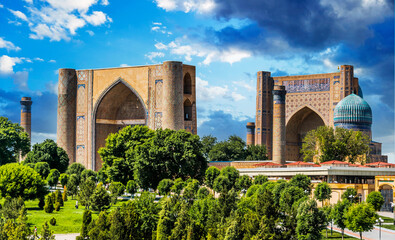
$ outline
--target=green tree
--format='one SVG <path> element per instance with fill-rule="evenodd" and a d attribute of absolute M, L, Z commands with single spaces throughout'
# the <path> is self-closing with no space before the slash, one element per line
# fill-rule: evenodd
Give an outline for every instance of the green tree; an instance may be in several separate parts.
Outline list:
<path fill-rule="evenodd" d="M 97 172 L 94 171 L 89 169 L 84 169 L 81 173 L 81 182 L 85 181 L 86 179 L 90 178 L 95 182 L 97 182 Z"/>
<path fill-rule="evenodd" d="M 222 141 L 215 144 L 210 151 L 208 155 L 209 159 L 212 161 L 230 161 L 245 160 L 246 152 L 246 144 L 240 137 L 233 135 L 229 137 L 227 141 Z"/>
<path fill-rule="evenodd" d="M 34 170 L 40 174 L 43 179 L 46 179 L 50 172 L 50 168 L 48 163 L 44 162 L 37 162 L 35 165 Z"/>
<path fill-rule="evenodd" d="M 171 187 L 171 191 L 176 194 L 179 195 L 186 184 L 181 178 L 178 178 L 174 180 L 174 185 Z"/>
<path fill-rule="evenodd" d="M 322 202 L 322 206 L 324 206 L 324 200 L 327 200 L 331 198 L 331 195 L 332 191 L 328 183 L 326 182 L 322 182 L 318 184 L 315 190 L 314 195 L 316 199 Z"/>
<path fill-rule="evenodd" d="M 51 231 L 47 222 L 45 222 L 42 228 L 41 235 L 40 239 L 38 240 L 55 240 L 55 237 L 52 230 Z"/>
<path fill-rule="evenodd" d="M 223 168 L 220 173 L 221 176 L 223 176 L 227 177 L 230 183 L 231 187 L 231 188 L 235 188 L 239 177 L 239 172 L 236 168 L 228 166 L 228 167 Z"/>
<path fill-rule="evenodd" d="M 81 204 L 85 206 L 85 209 L 89 209 L 89 208 L 91 204 L 91 197 L 96 187 L 96 183 L 90 178 L 88 178 L 80 184 L 80 189 L 78 193 L 78 199 L 81 203 Z"/>
<path fill-rule="evenodd" d="M 58 169 L 51 169 L 49 174 L 47 178 L 48 185 L 52 187 L 56 187 L 57 184 L 60 176 L 60 173 Z"/>
<path fill-rule="evenodd" d="M 205 173 L 205 183 L 209 188 L 213 189 L 214 182 L 217 177 L 219 176 L 220 172 L 221 171 L 217 168 L 213 166 L 212 166 L 208 168 L 207 169 Z"/>
<path fill-rule="evenodd" d="M 85 210 L 83 214 L 83 218 L 81 230 L 80 234 L 80 238 L 82 239 L 86 239 L 88 238 L 89 226 L 92 221 L 92 212 L 89 210 Z"/>
<path fill-rule="evenodd" d="M 246 160 L 268 160 L 266 145 L 248 145 L 246 151 Z"/>
<path fill-rule="evenodd" d="M 346 227 L 352 231 L 361 233 L 360 234 L 360 239 L 362 240 L 362 233 L 367 231 L 371 231 L 374 227 L 375 221 L 378 217 L 372 205 L 363 202 L 358 204 L 353 204 L 348 210 L 345 217 L 346 217 Z"/>
<path fill-rule="evenodd" d="M 30 149 L 30 140 L 28 135 L 20 125 L 16 123 L 13 123 L 5 117 L 0 117 L 0 166 L 9 163 L 17 162 L 18 157 L 20 153 L 23 157 Z"/>
<path fill-rule="evenodd" d="M 63 174 L 60 174 L 59 180 L 62 186 L 62 187 L 66 186 L 69 178 L 69 175 L 65 173 L 61 173 Z"/>
<path fill-rule="evenodd" d="M 250 177 L 246 175 L 242 175 L 244 176 L 239 177 L 238 181 L 236 185 L 237 185 L 237 188 L 242 190 L 247 191 L 248 188 L 252 185 L 252 181 Z"/>
<path fill-rule="evenodd" d="M 16 220 L 21 214 L 25 216 L 26 214 L 25 205 L 23 199 L 20 197 L 16 198 L 6 197 L 3 205 L 1 209 L 0 207 L 0 218 L 2 214 L 4 218 L 4 219 L 8 220 L 9 219 Z"/>
<path fill-rule="evenodd" d="M 116 240 L 121 240 L 126 239 L 127 236 L 125 236 L 125 229 L 122 216 L 119 208 L 117 208 L 113 210 L 110 215 L 109 220 L 111 223 L 109 230 L 109 234 L 111 239 Z"/>
<path fill-rule="evenodd" d="M 159 181 L 166 178 L 171 179 L 179 178 L 186 179 L 190 178 L 202 180 L 208 163 L 202 154 L 201 149 L 202 146 L 199 137 L 183 130 L 176 131 L 167 129 L 163 130 L 158 128 L 155 132 L 154 137 L 142 145 L 138 148 L 139 152 L 134 167 L 135 173 L 134 177 L 141 187 L 145 189 L 150 188 L 156 189 Z"/>
<path fill-rule="evenodd" d="M 72 164 L 68 166 L 66 173 L 70 176 L 74 173 L 77 178 L 77 184 L 78 186 L 81 180 L 82 173 L 85 169 L 85 168 L 82 164 L 78 163 L 72 163 Z"/>
<path fill-rule="evenodd" d="M 67 168 L 69 163 L 69 159 L 67 154 L 65 150 L 58 146 L 54 141 L 50 139 L 46 139 L 44 142 L 35 144 L 32 150 L 26 155 L 26 159 L 24 160 L 24 164 L 31 163 L 45 162 L 49 164 L 50 169 L 56 169 L 60 171 L 58 172 L 64 173 Z"/>
<path fill-rule="evenodd" d="M 112 182 L 110 185 L 109 190 L 113 196 L 117 197 L 122 195 L 123 193 L 124 195 L 125 190 L 125 186 L 120 182 Z"/>
<path fill-rule="evenodd" d="M 68 180 L 67 185 L 67 193 L 70 197 L 71 195 L 73 200 L 74 198 L 74 196 L 77 195 L 78 191 L 79 179 L 77 175 L 75 174 L 71 174 Z"/>
<path fill-rule="evenodd" d="M 159 192 L 159 194 L 165 196 L 163 195 L 168 195 L 170 193 L 171 189 L 171 188 L 174 184 L 174 182 L 172 180 L 168 179 L 162 179 L 159 183 L 157 188 Z"/>
<path fill-rule="evenodd" d="M 344 239 L 344 230 L 346 227 L 346 214 L 348 210 L 348 209 L 351 205 L 350 201 L 347 199 L 345 199 L 341 201 L 338 201 L 338 203 L 334 205 L 333 212 L 333 219 L 335 224 L 341 229 L 342 235 L 342 239 Z"/>
<path fill-rule="evenodd" d="M 64 202 L 62 197 L 62 193 L 58 190 L 56 190 L 54 194 L 55 194 L 55 203 L 59 203 L 60 206 L 64 206 Z"/>
<path fill-rule="evenodd" d="M 206 198 L 209 194 L 210 196 L 210 194 L 209 190 L 205 187 L 200 187 L 197 193 L 197 197 L 198 199 L 202 199 Z"/>
<path fill-rule="evenodd" d="M 136 211 L 139 216 L 138 225 L 138 230 L 141 235 L 140 239 L 152 239 L 152 235 L 156 230 L 157 225 L 158 221 L 158 217 L 159 207 L 157 203 L 155 203 L 155 196 L 147 192 L 143 192 L 135 201 Z"/>
<path fill-rule="evenodd" d="M 184 189 L 183 196 L 188 199 L 193 199 L 197 193 L 197 192 L 199 189 L 199 181 L 195 179 L 189 179 L 189 180 L 185 188 Z"/>
<path fill-rule="evenodd" d="M 207 160 L 209 157 L 209 153 L 213 147 L 214 147 L 217 142 L 217 138 L 212 136 L 213 135 L 210 135 L 202 137 L 201 141 L 202 143 L 202 150 L 203 154 Z"/>
<path fill-rule="evenodd" d="M 38 173 L 31 168 L 17 163 L 5 164 L 7 165 L 0 166 L 0 196 L 5 197 L 9 196 L 12 198 L 22 197 L 23 200 L 34 199 L 43 196 L 47 193 L 47 189 L 45 187 L 46 183 L 45 182 Z"/>
<path fill-rule="evenodd" d="M 91 204 L 93 210 L 97 211 L 101 211 L 105 210 L 109 208 L 111 203 L 111 197 L 110 195 L 103 186 L 103 185 L 99 183 L 96 187 L 92 195 L 90 200 Z"/>
<path fill-rule="evenodd" d="M 307 176 L 302 174 L 296 174 L 294 177 L 293 176 L 289 182 L 290 185 L 294 186 L 299 187 L 305 191 L 306 191 L 307 194 L 310 194 L 312 189 L 312 186 L 310 177 Z"/>
<path fill-rule="evenodd" d="M 127 183 L 126 188 L 126 192 L 133 195 L 137 192 L 138 188 L 138 187 L 137 183 L 133 180 L 129 180 Z"/>
<path fill-rule="evenodd" d="M 322 162 L 333 160 L 347 161 L 354 163 L 360 155 L 368 154 L 370 149 L 369 146 L 370 141 L 369 136 L 359 131 L 350 130 L 342 128 L 333 129 L 332 127 L 325 126 L 321 126 L 316 129 L 308 132 L 303 141 L 301 152 L 304 156 L 304 161 L 312 161 L 316 159 Z"/>
<path fill-rule="evenodd" d="M 326 228 L 326 223 L 327 223 L 325 215 L 323 211 L 317 208 L 317 204 L 315 200 L 312 199 L 302 202 L 298 208 L 297 217 L 297 224 L 296 231 L 298 239 L 305 240 L 313 239 L 318 240 L 322 238 L 321 231 Z"/>
<path fill-rule="evenodd" d="M 383 197 L 380 192 L 376 191 L 374 191 L 368 194 L 366 202 L 371 204 L 374 207 L 375 211 L 379 211 L 384 203 L 385 202 Z"/>
<path fill-rule="evenodd" d="M 345 199 L 349 200 L 352 203 L 357 203 L 358 201 L 358 196 L 357 192 L 355 188 L 347 188 L 345 192 L 341 195 L 341 199 L 343 200 Z"/>
<path fill-rule="evenodd" d="M 214 182 L 214 186 L 213 187 L 215 191 L 221 193 L 225 193 L 232 189 L 232 186 L 228 178 L 228 177 L 221 175 L 217 177 Z"/>
<path fill-rule="evenodd" d="M 46 196 L 44 210 L 47 213 L 52 213 L 54 210 L 54 204 L 52 196 L 51 195 L 53 194 L 50 194 Z"/>
<path fill-rule="evenodd" d="M 257 185 L 261 185 L 267 182 L 268 182 L 268 177 L 264 175 L 258 175 L 254 177 L 254 181 L 253 183 Z"/>
<path fill-rule="evenodd" d="M 90 239 L 94 239 L 107 240 L 111 239 L 110 236 L 109 231 L 110 223 L 111 223 L 108 219 L 108 215 L 106 211 L 101 211 L 99 214 L 99 215 L 96 220 L 91 223 L 91 225 L 89 225 L 91 229 L 89 230 L 88 235 Z"/>

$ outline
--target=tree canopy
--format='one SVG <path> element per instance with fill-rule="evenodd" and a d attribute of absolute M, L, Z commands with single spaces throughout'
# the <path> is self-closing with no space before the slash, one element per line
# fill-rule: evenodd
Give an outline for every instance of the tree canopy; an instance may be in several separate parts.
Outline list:
<path fill-rule="evenodd" d="M 208 154 L 210 161 L 230 161 L 245 160 L 246 154 L 246 143 L 239 137 L 235 135 L 233 135 L 229 137 L 227 141 L 222 141 L 217 143 L 213 146 Z"/>
<path fill-rule="evenodd" d="M 325 126 L 321 126 L 316 129 L 309 131 L 303 140 L 301 152 L 303 155 L 305 161 L 316 161 L 323 162 L 333 160 L 348 161 L 352 163 L 357 161 L 363 162 L 364 157 L 360 157 L 370 152 L 369 143 L 370 141 L 369 136 L 359 131 L 350 130 L 342 128 L 337 128 L 333 129 L 332 127 Z"/>
<path fill-rule="evenodd" d="M 0 166 L 0 197 L 10 197 L 14 198 L 21 197 L 25 200 L 38 198 L 46 195 L 47 191 L 45 187 L 46 183 L 36 171 L 29 167 L 16 163 L 12 163 Z"/>
<path fill-rule="evenodd" d="M 0 166 L 8 163 L 17 162 L 20 153 L 23 157 L 30 149 L 30 140 L 27 133 L 23 129 L 19 124 L 13 123 L 5 117 L 0 117 Z"/>
<path fill-rule="evenodd" d="M 154 131 L 145 126 L 139 126 L 131 127 L 129 126 L 124 128 L 117 133 L 111 134 L 106 141 L 106 146 L 100 149 L 99 153 L 104 162 L 103 165 L 103 170 L 111 181 L 118 181 L 126 185 L 129 180 L 135 180 L 139 186 L 145 189 L 150 188 L 156 188 L 160 180 L 168 178 L 169 179 L 181 178 L 185 180 L 189 178 L 194 178 L 199 180 L 203 179 L 205 171 L 207 167 L 207 162 L 201 151 L 202 145 L 199 137 L 183 130 L 176 131 L 167 129 L 164 130 L 160 129 Z"/>
<path fill-rule="evenodd" d="M 69 159 L 67 154 L 65 150 L 58 146 L 54 141 L 50 139 L 46 139 L 44 142 L 35 144 L 32 150 L 28 153 L 24 162 L 25 164 L 30 163 L 45 162 L 49 164 L 50 169 L 58 169 L 60 173 L 64 173 L 69 165 Z"/>

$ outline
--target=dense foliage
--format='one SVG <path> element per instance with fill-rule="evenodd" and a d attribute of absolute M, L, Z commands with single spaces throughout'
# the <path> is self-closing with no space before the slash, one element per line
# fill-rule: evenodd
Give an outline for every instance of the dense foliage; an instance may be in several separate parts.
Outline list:
<path fill-rule="evenodd" d="M 0 166 L 0 197 L 10 197 L 15 198 L 20 197 L 25 200 L 38 198 L 41 196 L 45 196 L 47 190 L 45 187 L 46 183 L 36 171 L 29 167 L 16 163 L 12 163 Z"/>
<path fill-rule="evenodd" d="M 100 149 L 99 153 L 103 161 L 103 171 L 110 182 L 120 182 L 125 185 L 130 180 L 135 180 L 139 186 L 145 189 L 152 188 L 156 188 L 160 180 L 165 179 L 170 179 L 181 178 L 185 180 L 189 178 L 194 178 L 202 180 L 207 166 L 207 162 L 201 151 L 202 147 L 199 137 L 183 130 L 177 131 L 166 129 L 165 130 L 159 129 L 154 131 L 145 126 L 138 126 L 132 127 L 128 126 L 114 134 L 110 134 L 106 140 L 106 146 Z"/>
<path fill-rule="evenodd" d="M 28 153 L 24 162 L 25 164 L 29 163 L 33 163 L 35 164 L 39 162 L 45 162 L 49 164 L 50 169 L 58 169 L 61 173 L 65 172 L 69 164 L 69 159 L 67 154 L 65 150 L 58 146 L 52 139 L 48 139 L 43 142 L 35 144 L 32 150 Z"/>
<path fill-rule="evenodd" d="M 326 126 L 321 126 L 316 129 L 308 132 L 303 141 L 301 152 L 304 156 L 304 161 L 311 161 L 315 160 L 321 162 L 333 160 L 348 161 L 352 163 L 357 161 L 362 162 L 364 161 L 363 155 L 369 153 L 369 144 L 370 140 L 368 136 L 362 132 L 341 128 L 332 129 L 334 128 Z"/>
<path fill-rule="evenodd" d="M 23 156 L 30 150 L 30 140 L 27 133 L 23 129 L 19 124 L 10 122 L 7 117 L 0 117 L 0 165 L 3 165 L 9 163 L 17 162 L 20 154 Z"/>
<path fill-rule="evenodd" d="M 377 212 L 378 211 L 379 211 L 384 203 L 385 201 L 383 197 L 380 192 L 376 191 L 374 191 L 368 194 L 366 202 L 371 204 Z"/>

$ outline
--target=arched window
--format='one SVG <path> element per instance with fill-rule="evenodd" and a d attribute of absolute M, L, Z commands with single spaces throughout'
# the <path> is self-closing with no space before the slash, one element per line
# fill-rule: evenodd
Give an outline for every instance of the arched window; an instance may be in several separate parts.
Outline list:
<path fill-rule="evenodd" d="M 184 103 L 184 120 L 187 121 L 192 121 L 192 103 L 187 99 Z"/>
<path fill-rule="evenodd" d="M 184 94 L 192 94 L 192 90 L 191 77 L 189 73 L 185 73 L 187 74 L 184 77 Z"/>

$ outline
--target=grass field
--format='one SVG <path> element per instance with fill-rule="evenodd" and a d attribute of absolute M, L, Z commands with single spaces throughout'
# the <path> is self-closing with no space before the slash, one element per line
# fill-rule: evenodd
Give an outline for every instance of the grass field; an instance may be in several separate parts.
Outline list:
<path fill-rule="evenodd" d="M 342 239 L 341 235 L 342 234 L 335 231 L 334 230 L 331 236 L 330 231 L 328 228 L 328 238 L 326 238 L 326 232 L 324 229 L 322 232 L 323 240 L 340 240 Z M 359 239 L 357 238 L 346 235 L 344 235 L 344 239 L 346 240 L 355 239 Z"/>
<path fill-rule="evenodd" d="M 48 221 L 54 217 L 56 220 L 56 225 L 54 226 L 50 225 L 50 229 L 54 231 L 55 234 L 62 233 L 79 233 L 82 223 L 82 218 L 84 210 L 84 207 L 80 205 L 79 209 L 75 209 L 76 200 L 71 200 L 70 199 L 64 203 L 64 207 L 61 208 L 59 212 L 55 211 L 52 213 L 46 213 L 45 211 L 38 208 L 38 200 L 32 201 L 26 201 L 25 203 L 27 210 L 27 221 L 31 227 L 37 226 L 38 229 L 41 230 L 43 224 Z M 94 220 L 98 216 L 98 212 L 93 212 L 92 216 Z M 123 203 L 118 201 L 116 205 L 110 208 L 113 208 Z"/>
<path fill-rule="evenodd" d="M 382 228 L 386 228 L 391 230 L 395 230 L 395 225 L 382 225 Z"/>

